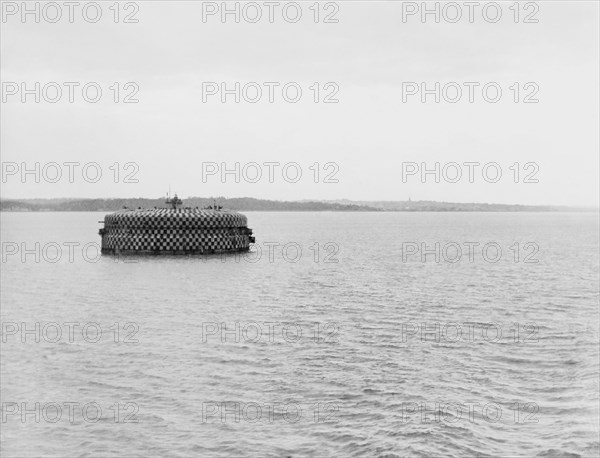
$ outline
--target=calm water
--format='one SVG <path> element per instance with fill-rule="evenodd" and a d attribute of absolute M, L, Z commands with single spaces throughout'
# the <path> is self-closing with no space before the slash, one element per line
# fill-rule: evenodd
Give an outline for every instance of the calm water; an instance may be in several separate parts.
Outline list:
<path fill-rule="evenodd" d="M 223 456 L 598 456 L 598 338 L 598 214 L 378 213 L 247 213 L 262 251 L 246 258 L 222 257 L 97 258 L 94 245 L 87 250 L 88 262 L 82 256 L 81 245 L 98 241 L 100 213 L 2 213 L 2 318 L 1 376 L 3 457 L 48 456 Z M 403 260 L 402 242 L 427 242 L 430 249 L 440 242 L 440 260 L 415 254 Z M 40 257 L 6 254 L 23 243 L 32 251 L 40 241 Z M 80 243 L 69 260 L 67 242 Z M 477 243 L 471 262 L 465 243 Z M 452 264 L 457 252 L 455 243 L 463 248 L 462 258 Z M 268 245 L 279 243 L 270 259 Z"/>

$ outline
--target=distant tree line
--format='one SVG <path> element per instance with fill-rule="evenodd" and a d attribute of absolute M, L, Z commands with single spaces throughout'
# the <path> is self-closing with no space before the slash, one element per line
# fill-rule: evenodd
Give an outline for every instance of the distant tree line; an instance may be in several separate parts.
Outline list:
<path fill-rule="evenodd" d="M 354 212 L 358 211 L 445 212 L 515 212 L 588 211 L 597 212 L 598 208 L 582 208 L 558 206 L 535 206 L 504 204 L 438 202 L 434 201 L 355 201 L 346 200 L 328 201 L 281 201 L 258 199 L 245 197 L 237 198 L 211 197 L 189 197 L 183 200 L 183 206 L 204 208 L 210 206 L 214 203 L 227 209 L 242 211 L 333 211 Z M 0 211 L 116 211 L 124 207 L 139 208 L 167 207 L 164 196 L 156 199 L 138 198 L 76 199 L 6 199 L 0 201 Z"/>

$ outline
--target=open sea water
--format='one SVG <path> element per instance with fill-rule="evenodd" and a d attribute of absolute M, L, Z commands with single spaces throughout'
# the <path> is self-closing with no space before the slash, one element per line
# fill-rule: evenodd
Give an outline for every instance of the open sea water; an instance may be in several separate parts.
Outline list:
<path fill-rule="evenodd" d="M 1 451 L 3 457 L 224 457 L 263 456 L 274 457 L 367 456 L 371 457 L 494 456 L 593 457 L 599 454 L 599 232 L 598 213 L 287 213 L 246 212 L 258 243 L 250 254 L 238 256 L 184 257 L 116 257 L 97 254 L 101 213 L 2 213 L 1 376 Z"/>

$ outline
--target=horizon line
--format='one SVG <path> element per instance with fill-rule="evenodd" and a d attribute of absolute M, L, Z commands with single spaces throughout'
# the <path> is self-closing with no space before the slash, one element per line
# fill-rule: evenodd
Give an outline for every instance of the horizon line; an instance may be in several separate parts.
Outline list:
<path fill-rule="evenodd" d="M 571 204 L 522 204 L 518 203 L 474 202 L 445 201 L 441 200 L 413 200 L 415 199 L 403 200 L 371 199 L 367 200 L 342 198 L 334 199 L 312 199 L 290 200 L 284 200 L 244 196 L 233 197 L 217 196 L 210 196 L 206 197 L 198 196 L 189 196 L 181 199 L 224 199 L 228 200 L 235 199 L 249 199 L 278 202 L 288 202 L 305 203 L 309 202 L 320 203 L 340 203 L 340 201 L 347 201 L 349 205 L 358 205 L 367 206 L 371 203 L 383 202 L 396 203 L 405 203 L 428 202 L 441 204 L 480 205 L 512 206 L 529 207 L 554 207 L 595 209 L 600 211 L 600 204 L 581 204 L 577 205 Z M 11 201 L 21 201 L 44 200 L 48 201 L 57 200 L 125 200 L 142 199 L 153 200 L 162 199 L 164 196 L 154 197 L 145 197 L 140 196 L 136 197 L 30 197 L 24 198 L 4 197 L 0 197 L 0 202 Z"/>

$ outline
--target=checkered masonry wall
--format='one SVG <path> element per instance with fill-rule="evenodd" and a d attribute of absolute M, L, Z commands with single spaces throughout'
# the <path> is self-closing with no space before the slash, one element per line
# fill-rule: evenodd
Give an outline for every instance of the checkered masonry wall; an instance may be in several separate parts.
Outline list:
<path fill-rule="evenodd" d="M 99 230 L 102 238 L 102 252 L 107 253 L 122 252 L 160 254 L 205 254 L 248 250 L 250 243 L 253 243 L 252 230 L 247 228 L 247 217 L 239 213 L 225 210 L 180 208 L 176 209 L 161 208 L 152 209 L 124 210 L 105 216 L 104 228 Z"/>

